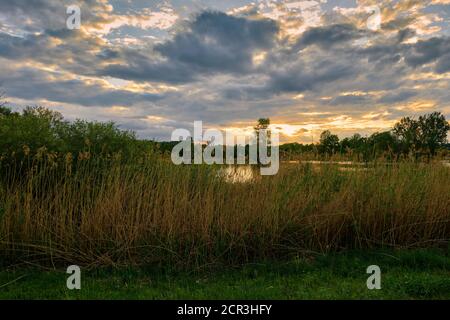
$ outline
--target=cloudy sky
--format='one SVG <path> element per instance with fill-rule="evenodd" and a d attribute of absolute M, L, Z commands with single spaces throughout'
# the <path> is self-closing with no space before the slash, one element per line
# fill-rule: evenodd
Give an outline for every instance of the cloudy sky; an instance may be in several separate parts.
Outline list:
<path fill-rule="evenodd" d="M 269 117 L 275 128 L 281 131 L 283 141 L 316 142 L 322 130 L 329 129 L 343 137 L 358 132 L 366 134 L 387 129 L 402 116 L 414 116 L 436 110 L 450 117 L 450 0 L 403 0 L 399 1 L 341 0 L 284 1 L 266 0 L 174 0 L 170 1 L 110 0 L 63 1 L 59 0 L 0 0 L 0 87 L 14 109 L 26 105 L 43 105 L 63 113 L 67 119 L 113 120 L 122 127 L 136 131 L 140 137 L 168 141 L 174 128 L 190 128 L 194 120 L 202 120 L 205 127 L 232 128 L 237 131 L 251 127 L 259 117 Z M 81 8 L 81 29 L 68 30 L 66 7 L 74 4 Z"/>

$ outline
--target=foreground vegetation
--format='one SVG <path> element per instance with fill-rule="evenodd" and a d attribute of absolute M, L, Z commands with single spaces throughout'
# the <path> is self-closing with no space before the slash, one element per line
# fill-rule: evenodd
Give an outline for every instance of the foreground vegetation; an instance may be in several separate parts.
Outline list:
<path fill-rule="evenodd" d="M 58 114 L 43 108 L 28 108 L 21 114 L 2 111 L 0 118 L 1 153 L 0 162 L 0 253 L 3 265 L 24 261 L 40 265 L 75 264 L 88 266 L 154 265 L 165 264 L 192 268 L 207 263 L 222 263 L 231 264 L 286 258 L 310 251 L 324 253 L 349 249 L 432 247 L 447 246 L 450 234 L 450 169 L 428 159 L 427 163 L 415 161 L 373 161 L 358 169 L 343 171 L 337 165 L 327 164 L 319 168 L 307 163 L 283 166 L 276 176 L 257 177 L 249 183 L 229 183 L 220 176 L 218 167 L 202 165 L 196 166 L 175 166 L 160 151 L 157 144 L 137 140 L 133 133 L 119 130 L 113 123 L 67 122 Z"/>
<path fill-rule="evenodd" d="M 346 148 L 366 161 L 354 167 L 343 168 L 334 163 L 316 165 L 309 163 L 284 164 L 276 176 L 255 176 L 251 181 L 230 183 L 222 175 L 220 166 L 174 166 L 167 156 L 167 144 L 138 140 L 132 132 L 120 130 L 115 124 L 81 121 L 67 122 L 58 114 L 44 108 L 27 108 L 20 115 L 0 106 L 0 298 L 290 298 L 449 298 L 450 182 L 450 169 L 435 159 L 435 154 L 445 155 L 442 142 L 448 128 L 439 114 L 403 123 L 405 139 L 394 138 L 397 151 L 379 141 L 394 136 L 382 134 L 374 145 L 372 137 L 363 141 L 362 148 Z M 72 264 L 83 266 L 83 290 L 74 292 L 65 290 L 65 267 Z M 319 146 L 302 158 L 307 159 L 318 156 L 335 157 L 336 137 L 325 131 Z M 367 291 L 365 269 L 373 263 L 382 267 L 383 290 Z M 439 124 L 440 140 L 432 151 L 426 144 L 438 142 L 424 139 L 423 123 L 431 119 Z M 297 157 L 297 151 L 286 145 L 281 154 Z M 429 154 L 424 158 L 417 155 L 425 150 Z"/>
<path fill-rule="evenodd" d="M 2 177 L 0 197 L 0 249 L 5 262 L 32 261 L 36 263 L 73 263 L 94 266 L 106 265 L 155 264 L 162 263 L 193 266 L 209 263 L 225 262 L 230 264 L 285 257 L 307 251 L 329 252 L 345 249 L 370 249 L 388 247 L 428 247 L 446 245 L 450 237 L 450 169 L 438 164 L 400 163 L 374 165 L 366 170 L 342 171 L 335 165 L 326 165 L 316 168 L 309 164 L 299 164 L 282 170 L 275 176 L 258 178 L 250 183 L 228 183 L 218 175 L 217 168 L 208 166 L 176 166 L 157 158 L 148 158 L 140 163 L 124 163 L 120 160 L 97 161 L 80 159 L 75 165 L 69 160 L 46 159 L 45 155 L 40 159 L 30 159 L 30 169 L 23 175 L 17 175 L 15 167 L 8 167 Z"/>
<path fill-rule="evenodd" d="M 145 267 L 139 268 L 132 267 L 117 269 L 103 268 L 82 272 L 82 283 L 81 290 L 69 291 L 65 285 L 68 275 L 62 270 L 46 270 L 22 267 L 0 271 L 0 299 L 450 299 L 450 260 L 449 251 L 434 250 L 390 251 L 350 252 L 338 254 L 318 255 L 310 254 L 285 263 L 271 261 L 266 263 L 250 264 L 235 268 L 230 267 L 210 266 L 188 272 L 176 270 L 172 268 Z M 372 264 L 378 264 L 382 270 L 381 290 L 368 290 L 366 286 L 366 267 Z"/>

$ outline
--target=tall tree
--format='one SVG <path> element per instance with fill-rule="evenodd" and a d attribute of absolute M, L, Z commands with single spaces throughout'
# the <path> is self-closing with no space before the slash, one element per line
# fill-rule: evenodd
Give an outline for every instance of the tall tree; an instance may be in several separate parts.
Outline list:
<path fill-rule="evenodd" d="M 257 123 L 254 128 L 254 129 L 257 135 L 259 132 L 259 130 L 268 130 L 268 129 L 270 125 L 270 119 L 268 118 L 262 118 L 258 119 Z"/>
<path fill-rule="evenodd" d="M 396 137 L 389 130 L 384 132 L 378 132 L 373 134 L 369 137 L 368 141 L 371 151 L 371 157 L 376 158 L 380 156 L 387 156 L 390 158 L 397 154 L 398 148 L 398 142 Z"/>
<path fill-rule="evenodd" d="M 270 135 L 271 133 L 269 129 L 270 123 L 270 119 L 268 118 L 260 118 L 254 128 L 256 135 L 256 136 L 258 140 L 256 141 L 259 141 L 259 136 L 260 130 L 266 130 L 267 138 L 267 145 L 270 146 Z"/>
<path fill-rule="evenodd" d="M 394 125 L 393 131 L 394 135 L 400 140 L 401 144 L 402 152 L 406 154 L 407 153 L 412 152 L 416 153 L 421 147 L 419 136 L 420 134 L 420 129 L 419 122 L 409 117 L 403 117 L 399 122 Z"/>
<path fill-rule="evenodd" d="M 444 115 L 439 112 L 433 112 L 433 113 L 420 116 L 418 121 L 419 125 L 420 131 L 419 139 L 421 144 L 424 148 L 427 148 L 431 156 L 433 156 L 436 154 L 436 150 L 447 142 L 447 133 L 450 129 L 450 125 L 446 120 Z"/>
<path fill-rule="evenodd" d="M 324 152 L 330 155 L 334 154 L 339 148 L 339 140 L 338 136 L 333 134 L 328 130 L 325 130 L 320 136 L 320 146 L 323 152 Z"/>
<path fill-rule="evenodd" d="M 270 119 L 268 118 L 260 118 L 254 128 L 256 136 L 257 151 L 257 155 L 258 163 L 260 162 L 259 151 L 259 144 L 260 130 L 266 130 L 266 144 L 268 148 L 271 144 L 271 133 L 269 129 L 270 123 Z"/>
<path fill-rule="evenodd" d="M 450 126 L 443 115 L 439 112 L 432 112 L 434 113 L 424 115 L 419 117 L 419 120 L 415 120 L 408 117 L 404 118 L 394 126 L 394 134 L 398 137 L 402 144 L 404 153 L 412 151 L 417 155 L 417 152 L 426 150 L 430 156 L 434 156 L 438 148 L 446 143 L 447 137 L 447 133 L 450 129 Z"/>

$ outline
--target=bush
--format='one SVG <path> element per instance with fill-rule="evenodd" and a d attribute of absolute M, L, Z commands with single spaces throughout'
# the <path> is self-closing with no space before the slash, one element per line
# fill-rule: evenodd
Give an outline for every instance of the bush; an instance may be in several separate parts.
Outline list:
<path fill-rule="evenodd" d="M 4 159 L 24 160 L 43 151 L 58 155 L 71 153 L 75 160 L 81 153 L 90 157 L 108 157 L 119 154 L 125 159 L 153 149 L 153 143 L 146 141 L 138 141 L 134 132 L 119 129 L 113 122 L 102 123 L 79 120 L 72 122 L 65 121 L 60 113 L 41 107 L 26 107 L 22 113 L 14 113 L 6 111 L 0 113 L 0 156 Z"/>

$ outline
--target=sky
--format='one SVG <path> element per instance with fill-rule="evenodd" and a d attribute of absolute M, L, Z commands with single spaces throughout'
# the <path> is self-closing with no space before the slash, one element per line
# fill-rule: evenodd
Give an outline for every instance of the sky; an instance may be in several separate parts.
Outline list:
<path fill-rule="evenodd" d="M 178 128 L 191 128 L 194 121 L 203 121 L 204 128 L 230 129 L 237 133 L 250 131 L 258 118 L 271 118 L 272 128 L 280 133 L 282 142 L 316 143 L 322 131 L 328 129 L 344 138 L 357 132 L 366 135 L 389 129 L 400 118 L 438 111 L 450 119 L 450 0 L 311 0 L 305 1 L 245 0 L 187 0 L 157 1 L 131 0 L 0 0 L 0 89 L 15 110 L 28 105 L 42 105 L 62 113 L 67 120 L 81 119 L 116 122 L 121 128 L 135 131 L 140 138 L 170 140 L 171 132 Z M 69 17 L 66 10 L 69 5 L 78 5 L 81 13 L 80 29 L 68 29 L 66 22 Z"/>

